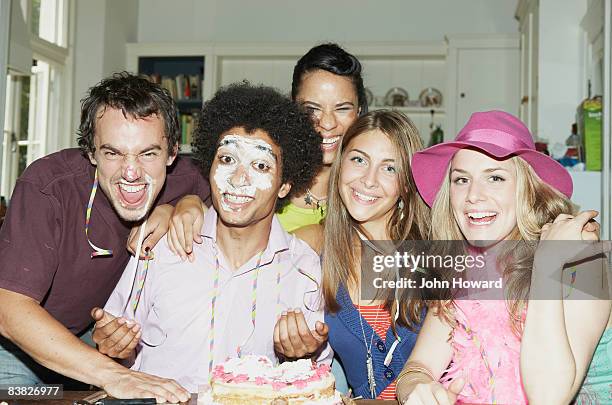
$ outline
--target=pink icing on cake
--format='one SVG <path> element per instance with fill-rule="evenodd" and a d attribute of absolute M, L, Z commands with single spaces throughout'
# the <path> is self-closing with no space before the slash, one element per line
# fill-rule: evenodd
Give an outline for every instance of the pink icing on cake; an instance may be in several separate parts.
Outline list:
<path fill-rule="evenodd" d="M 282 382 L 277 381 L 273 381 L 271 384 L 272 388 L 276 391 L 279 391 L 289 385 L 289 384 Z"/>
<path fill-rule="evenodd" d="M 249 376 L 245 374 L 241 374 L 237 376 L 233 379 L 233 382 L 237 383 L 241 383 L 245 382 L 249 380 Z"/>
<path fill-rule="evenodd" d="M 307 384 L 307 382 L 305 381 L 297 381 L 293 382 L 293 386 L 294 384 L 297 388 L 302 389 L 306 388 Z"/>
<path fill-rule="evenodd" d="M 212 374 L 214 380 L 221 381 L 225 383 L 231 382 L 236 383 L 242 383 L 251 381 L 258 385 L 270 384 L 276 390 L 280 390 L 288 386 L 293 385 L 299 388 L 305 388 L 310 382 L 319 381 L 324 377 L 329 376 L 331 369 L 328 365 L 324 364 L 318 366 L 314 363 L 308 360 L 302 360 L 298 362 L 288 363 L 277 368 L 274 367 L 269 359 L 262 356 L 247 356 L 241 364 L 237 359 L 233 359 L 225 363 L 215 367 Z M 238 371 L 234 369 L 238 367 Z"/>

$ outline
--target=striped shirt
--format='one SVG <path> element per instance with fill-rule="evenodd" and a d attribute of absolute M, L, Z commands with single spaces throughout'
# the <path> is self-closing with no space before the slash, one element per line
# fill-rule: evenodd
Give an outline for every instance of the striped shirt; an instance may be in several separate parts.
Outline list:
<path fill-rule="evenodd" d="M 384 342 L 386 337 L 387 332 L 391 325 L 390 313 L 384 307 L 384 305 L 354 305 L 366 321 Z M 396 400 L 396 383 L 394 381 L 384 389 L 377 398 L 381 400 Z"/>

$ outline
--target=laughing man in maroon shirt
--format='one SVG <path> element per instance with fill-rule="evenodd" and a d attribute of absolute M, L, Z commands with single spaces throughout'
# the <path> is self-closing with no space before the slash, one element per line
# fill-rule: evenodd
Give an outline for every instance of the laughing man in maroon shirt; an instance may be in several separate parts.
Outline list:
<path fill-rule="evenodd" d="M 209 194 L 209 185 L 190 161 L 177 157 L 179 133 L 176 107 L 166 91 L 142 78 L 125 73 L 114 75 L 91 88 L 82 106 L 79 142 L 80 149 L 66 149 L 40 159 L 31 164 L 17 182 L 0 236 L 0 384 L 22 384 L 53 383 L 50 370 L 77 380 L 103 388 L 111 395 L 121 398 L 151 397 L 172 402 L 188 400 L 188 393 L 173 381 L 128 370 L 78 338 L 91 327 L 90 309 L 104 305 L 130 259 L 125 244 L 131 228 L 146 217 L 151 208 L 160 204 L 173 203 L 185 194 L 199 194 L 204 200 Z"/>

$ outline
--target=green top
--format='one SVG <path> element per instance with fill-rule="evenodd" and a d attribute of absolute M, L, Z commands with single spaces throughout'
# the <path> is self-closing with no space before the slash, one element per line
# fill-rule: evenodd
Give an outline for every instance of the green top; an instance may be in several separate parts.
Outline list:
<path fill-rule="evenodd" d="M 289 203 L 278 212 L 277 216 L 283 228 L 288 232 L 292 232 L 301 227 L 312 224 L 318 224 L 326 215 L 327 208 L 325 205 L 319 209 L 313 208 L 304 208 L 298 207 L 292 203 Z"/>
<path fill-rule="evenodd" d="M 612 328 L 607 328 L 604 332 L 600 340 L 593 357 L 586 377 L 576 399 L 576 404 L 584 405 L 599 404 L 609 404 L 612 400 Z"/>

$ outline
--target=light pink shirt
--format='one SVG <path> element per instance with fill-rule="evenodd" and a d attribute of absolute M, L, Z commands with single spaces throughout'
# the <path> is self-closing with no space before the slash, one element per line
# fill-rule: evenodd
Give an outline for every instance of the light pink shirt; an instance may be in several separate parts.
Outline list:
<path fill-rule="evenodd" d="M 263 354 L 274 360 L 273 335 L 274 325 L 283 310 L 301 308 L 311 329 L 315 328 L 315 322 L 324 320 L 321 290 L 321 270 L 319 256 L 301 240 L 283 230 L 275 215 L 273 220 L 268 244 L 262 256 L 259 271 L 255 271 L 259 253 L 238 269 L 234 271 L 216 243 L 217 213 L 211 207 L 205 216 L 202 230 L 203 244 L 194 244 L 195 262 L 182 261 L 169 250 L 165 239 L 154 248 L 155 259 L 151 260 L 141 297 L 135 315 L 132 309 L 131 297 L 136 293 L 137 285 L 132 267 L 135 257 L 131 261 L 104 308 L 113 315 L 132 318 L 142 326 L 142 335 L 133 369 L 176 380 L 191 392 L 197 392 L 198 386 L 209 383 L 209 336 L 211 317 L 211 305 L 216 264 L 214 252 L 217 248 L 220 269 L 218 293 L 215 308 L 214 345 L 213 364 L 219 363 L 236 356 L 239 346 L 243 354 Z M 256 273 L 257 280 L 255 329 L 252 323 L 253 283 Z M 328 344 L 317 361 L 331 362 L 332 353 Z M 143 266 L 141 261 L 137 274 L 142 274 Z"/>

